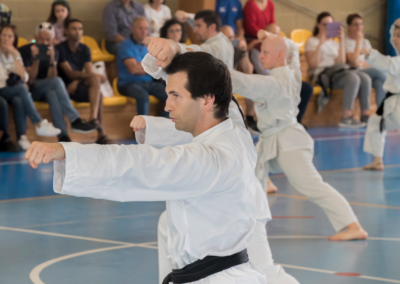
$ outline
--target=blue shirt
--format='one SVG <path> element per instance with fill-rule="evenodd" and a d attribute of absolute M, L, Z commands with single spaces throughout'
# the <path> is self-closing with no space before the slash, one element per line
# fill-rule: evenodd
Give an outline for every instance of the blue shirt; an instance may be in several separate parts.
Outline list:
<path fill-rule="evenodd" d="M 134 41 L 130 35 L 127 39 L 120 43 L 117 55 L 118 80 L 118 85 L 122 86 L 129 83 L 136 82 L 148 82 L 152 81 L 152 77 L 148 74 L 144 75 L 136 75 L 129 73 L 128 69 L 124 63 L 124 60 L 127 59 L 132 58 L 139 62 L 141 62 L 145 56 L 148 52 L 147 48 L 143 44 L 139 44 Z"/>
<path fill-rule="evenodd" d="M 72 52 L 68 45 L 68 41 L 64 41 L 56 46 L 56 47 L 59 52 L 59 63 L 68 62 L 74 71 L 82 71 L 86 62 L 91 62 L 91 53 L 89 48 L 85 44 L 79 43 L 79 45 L 76 52 Z M 73 81 L 64 73 L 63 69 L 59 65 L 58 71 L 59 69 L 59 75 L 64 81 L 67 85 Z"/>
<path fill-rule="evenodd" d="M 217 0 L 216 3 L 216 11 L 219 15 L 221 18 L 222 22 L 222 26 L 227 25 L 231 26 L 236 34 L 236 21 L 239 20 L 243 20 L 242 6 L 241 2 L 238 0 Z"/>

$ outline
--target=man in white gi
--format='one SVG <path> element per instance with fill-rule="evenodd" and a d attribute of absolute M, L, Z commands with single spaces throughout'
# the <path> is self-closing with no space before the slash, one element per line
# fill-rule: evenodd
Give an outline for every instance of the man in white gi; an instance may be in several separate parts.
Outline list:
<path fill-rule="evenodd" d="M 248 247 L 248 253 L 250 261 L 253 264 L 265 275 L 269 284 L 298 284 L 298 281 L 290 275 L 279 265 L 274 264 L 265 229 L 266 222 L 272 219 L 265 193 L 260 183 L 254 175 L 254 180 L 256 192 L 256 198 L 254 202 L 256 206 L 256 214 L 257 222 L 252 239 Z M 131 126 L 136 133 L 136 138 L 139 144 L 147 144 L 158 148 L 189 143 L 193 140 L 193 136 L 189 133 L 177 130 L 173 122 L 169 119 L 159 117 L 143 116 L 136 116 L 132 121 Z M 160 284 L 164 278 L 172 269 L 172 264 L 168 256 L 168 241 L 167 216 L 164 211 L 159 220 L 158 231 L 159 273 Z M 163 79 L 168 82 L 168 76 L 165 71 L 154 66 L 155 58 L 151 61 L 149 56 L 142 63 L 144 70 L 156 79 Z M 246 131 L 243 114 L 239 108 L 237 102 L 231 101 L 229 109 L 229 116 L 235 125 L 242 128 Z M 186 53 L 185 48 L 179 52 Z M 168 44 L 168 40 L 163 43 Z M 156 40 L 162 42 L 163 40 Z M 181 48 L 176 46 L 177 49 Z"/>
<path fill-rule="evenodd" d="M 328 184 L 324 182 L 312 162 L 313 154 L 313 141 L 302 125 L 297 122 L 298 106 L 300 100 L 301 76 L 300 68 L 294 60 L 288 67 L 287 60 L 288 46 L 283 37 L 274 35 L 262 30 L 259 33 L 259 39 L 263 40 L 260 55 L 260 60 L 264 68 L 271 70 L 271 76 L 255 75 L 247 75 L 231 69 L 233 91 L 251 99 L 257 103 L 255 107 L 258 119 L 258 127 L 262 133 L 256 146 L 258 157 L 256 175 L 264 187 L 270 172 L 277 172 L 281 170 L 286 174 L 290 183 L 299 191 L 321 207 L 326 213 L 337 234 L 331 237 L 330 240 L 350 240 L 367 238 L 367 234 L 362 228 L 348 202 L 344 197 Z"/>
<path fill-rule="evenodd" d="M 385 141 L 387 130 L 397 129 L 400 134 L 400 19 L 397 19 L 390 29 L 390 41 L 397 54 L 396 57 L 385 56 L 381 54 L 376 50 L 362 50 L 362 54 L 366 54 L 366 60 L 371 66 L 388 74 L 387 78 L 383 86 L 384 90 L 388 92 L 385 99 L 377 111 L 377 113 L 370 117 L 368 121 L 366 134 L 364 142 L 364 151 L 373 155 L 374 155 L 374 161 L 370 164 L 364 167 L 365 170 L 377 170 L 381 171 L 384 169 L 383 158 Z"/>
<path fill-rule="evenodd" d="M 228 110 L 232 95 L 230 76 L 228 69 L 221 61 L 204 52 L 182 54 L 174 59 L 166 70 L 169 77 L 166 89 L 168 96 L 166 107 L 177 129 L 188 132 L 194 137 L 191 143 L 159 149 L 146 145 L 83 145 L 76 143 L 48 143 L 34 142 L 26 153 L 26 157 L 35 169 L 39 164 L 54 161 L 54 190 L 59 193 L 77 196 L 99 198 L 117 201 L 167 201 L 168 239 L 168 251 L 175 270 L 165 279 L 163 283 L 223 284 L 227 283 L 250 284 L 266 284 L 265 276 L 254 270 L 248 259 L 246 251 L 256 224 L 254 172 L 256 156 L 252 140 L 244 129 L 236 126 L 228 116 Z M 158 58 L 164 58 L 157 46 L 150 43 L 148 49 L 150 54 Z"/>

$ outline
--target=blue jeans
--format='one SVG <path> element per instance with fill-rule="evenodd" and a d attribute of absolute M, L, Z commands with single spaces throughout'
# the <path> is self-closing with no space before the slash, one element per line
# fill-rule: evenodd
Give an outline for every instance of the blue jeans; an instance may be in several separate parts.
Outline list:
<path fill-rule="evenodd" d="M 71 103 L 71 102 L 64 83 L 61 78 L 57 77 L 44 79 L 37 80 L 30 86 L 32 95 L 34 101 L 43 101 L 49 103 L 53 125 L 61 130 L 59 137 L 64 136 L 68 136 L 67 127 L 63 115 L 67 116 L 68 120 L 72 123 L 80 117 L 78 113 Z"/>
<path fill-rule="evenodd" d="M 14 118 L 16 127 L 17 139 L 19 139 L 21 135 L 25 135 L 26 129 L 27 128 L 26 121 L 26 116 L 28 116 L 33 124 L 39 123 L 42 119 L 40 115 L 37 111 L 32 100 L 31 96 L 25 86 L 21 83 L 11 87 L 5 87 L 0 89 L 0 96 L 13 106 L 14 112 Z"/>
<path fill-rule="evenodd" d="M 138 115 L 149 115 L 149 105 L 150 107 L 149 98 L 150 94 L 154 96 L 160 100 L 165 102 L 167 99 L 167 95 L 165 89 L 164 83 L 153 81 L 149 82 L 141 82 L 129 83 L 122 86 L 118 86 L 118 91 L 123 95 L 129 97 L 135 98 L 137 103 L 137 109 Z M 162 114 L 163 117 L 169 117 L 169 113 L 164 110 Z"/>
<path fill-rule="evenodd" d="M 386 75 L 382 72 L 376 69 L 371 67 L 372 68 L 363 69 L 359 70 L 365 73 L 370 77 L 372 81 L 372 85 L 376 92 L 376 102 L 377 106 L 380 106 L 382 102 L 386 95 L 386 91 L 383 89 L 383 85 L 386 80 Z"/>
<path fill-rule="evenodd" d="M 4 132 L 3 133 L 2 137 L 0 137 L 0 142 L 5 141 L 6 141 L 9 139 L 8 130 L 8 106 L 7 101 L 0 97 L 0 131 Z"/>

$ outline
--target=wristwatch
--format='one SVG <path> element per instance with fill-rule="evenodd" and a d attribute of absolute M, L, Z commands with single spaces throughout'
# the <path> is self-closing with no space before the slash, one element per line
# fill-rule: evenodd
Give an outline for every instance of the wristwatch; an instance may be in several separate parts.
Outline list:
<path fill-rule="evenodd" d="M 52 62 L 54 63 L 49 62 L 48 66 L 52 66 L 53 67 L 57 66 L 57 61 Z"/>

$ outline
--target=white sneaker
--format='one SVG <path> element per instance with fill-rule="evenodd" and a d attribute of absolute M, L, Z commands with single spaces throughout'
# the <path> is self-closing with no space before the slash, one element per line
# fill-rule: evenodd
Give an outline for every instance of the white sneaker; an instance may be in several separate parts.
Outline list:
<path fill-rule="evenodd" d="M 30 145 L 31 144 L 29 140 L 28 140 L 26 135 L 21 135 L 20 139 L 18 140 L 18 144 L 21 149 L 25 151 L 28 150 L 28 149 Z"/>
<path fill-rule="evenodd" d="M 38 136 L 42 136 L 49 137 L 56 136 L 61 133 L 61 130 L 57 128 L 56 128 L 46 119 L 44 119 L 41 123 L 40 127 L 36 126 L 36 132 Z"/>

